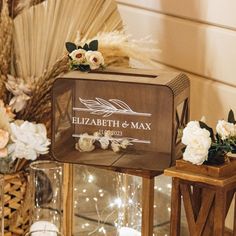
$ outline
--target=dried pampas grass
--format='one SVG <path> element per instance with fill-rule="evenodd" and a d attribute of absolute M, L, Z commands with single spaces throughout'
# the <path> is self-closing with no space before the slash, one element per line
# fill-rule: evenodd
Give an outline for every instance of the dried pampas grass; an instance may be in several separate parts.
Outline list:
<path fill-rule="evenodd" d="M 103 54 L 105 56 L 105 60 L 107 65 L 112 65 L 123 66 L 127 58 L 131 58 L 139 61 L 144 64 L 149 65 L 157 65 L 153 60 L 156 54 L 161 52 L 157 48 L 157 42 L 152 41 L 151 39 L 147 37 L 139 40 L 133 40 L 130 35 L 126 35 L 124 31 L 117 31 L 111 32 L 100 33 L 93 39 L 97 39 L 99 42 L 99 49 Z"/>
<path fill-rule="evenodd" d="M 32 77 L 41 77 L 45 70 L 50 70 L 58 59 L 65 53 L 65 49 L 64 45 L 66 41 L 75 41 L 78 30 L 83 38 L 93 38 L 98 32 L 102 32 L 118 30 L 122 27 L 122 22 L 117 9 L 115 2 L 111 0 L 81 0 L 77 1 L 71 0 L 48 0 L 29 8 L 25 10 L 14 19 L 14 47 L 16 58 L 16 68 L 17 76 L 23 78 Z"/>
<path fill-rule="evenodd" d="M 9 15 L 7 0 L 2 0 L 2 5 L 0 17 L 0 98 L 2 98 L 4 94 L 5 89 L 4 88 L 4 81 L 5 83 L 7 77 L 6 76 L 10 71 L 11 56 L 12 40 L 12 20 Z"/>

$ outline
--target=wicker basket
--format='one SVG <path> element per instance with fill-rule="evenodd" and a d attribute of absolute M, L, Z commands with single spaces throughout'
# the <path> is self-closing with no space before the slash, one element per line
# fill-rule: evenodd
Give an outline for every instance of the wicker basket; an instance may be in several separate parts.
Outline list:
<path fill-rule="evenodd" d="M 28 181 L 27 174 L 22 172 L 12 174 L 8 174 L 4 176 L 4 232 L 5 230 L 4 236 L 23 236 L 29 227 L 29 218 L 30 220 L 29 211 L 30 208 L 29 203 L 29 194 Z"/>

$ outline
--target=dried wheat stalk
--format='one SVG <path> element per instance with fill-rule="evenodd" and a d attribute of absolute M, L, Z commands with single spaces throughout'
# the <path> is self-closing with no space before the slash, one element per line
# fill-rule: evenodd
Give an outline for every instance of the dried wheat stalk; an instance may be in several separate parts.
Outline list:
<path fill-rule="evenodd" d="M 50 102 L 50 90 L 55 78 L 60 74 L 68 71 L 68 58 L 65 54 L 65 41 L 75 41 L 78 31 L 84 40 L 95 36 L 99 32 L 107 32 L 122 29 L 122 22 L 118 12 L 116 3 L 112 0 L 81 0 L 77 1 L 71 0 L 48 0 L 42 3 L 25 10 L 14 19 L 14 49 L 16 57 L 16 68 L 17 76 L 22 78 L 35 77 L 37 78 L 36 88 L 31 99 L 24 110 L 18 114 L 18 118 L 39 122 L 44 122 L 50 120 L 51 105 Z"/>
<path fill-rule="evenodd" d="M 8 7 L 7 0 L 3 0 L 2 4 L 2 8 L 0 16 L 0 98 L 3 98 L 3 95 L 5 95 L 5 88 L 4 83 L 6 79 L 6 75 L 10 72 L 11 54 L 12 42 L 12 29 L 13 23 L 12 25 L 12 20 L 9 16 L 9 12 Z"/>
<path fill-rule="evenodd" d="M 15 12 L 16 14 L 20 14 L 23 10 L 28 8 L 34 5 L 36 5 L 46 0 L 21 0 L 19 1 L 18 1 L 17 5 L 16 3 Z"/>
<path fill-rule="evenodd" d="M 54 81 L 57 76 L 68 71 L 68 56 L 64 56 L 54 64 L 52 68 L 45 72 L 39 79 L 37 83 L 37 85 L 32 97 L 28 103 L 27 108 L 22 111 L 17 115 L 22 119 L 26 119 L 30 121 L 42 122 L 50 119 L 50 113 L 51 105 L 50 101 L 51 97 L 51 88 Z"/>

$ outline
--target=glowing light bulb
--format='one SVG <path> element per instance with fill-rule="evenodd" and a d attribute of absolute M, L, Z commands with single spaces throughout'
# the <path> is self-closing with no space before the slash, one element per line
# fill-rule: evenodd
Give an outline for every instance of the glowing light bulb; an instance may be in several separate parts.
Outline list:
<path fill-rule="evenodd" d="M 94 181 L 94 176 L 93 175 L 89 175 L 88 178 L 88 182 L 91 183 Z"/>
<path fill-rule="evenodd" d="M 117 198 L 116 200 L 115 198 L 114 204 L 115 202 L 115 206 L 116 204 L 119 209 L 122 205 L 122 201 L 121 198 Z"/>
<path fill-rule="evenodd" d="M 101 229 L 100 227 L 98 231 L 101 233 L 107 234 L 106 233 L 106 231 L 104 227 L 101 227 Z"/>
<path fill-rule="evenodd" d="M 167 188 L 171 189 L 172 187 L 172 185 L 171 184 L 167 184 Z"/>

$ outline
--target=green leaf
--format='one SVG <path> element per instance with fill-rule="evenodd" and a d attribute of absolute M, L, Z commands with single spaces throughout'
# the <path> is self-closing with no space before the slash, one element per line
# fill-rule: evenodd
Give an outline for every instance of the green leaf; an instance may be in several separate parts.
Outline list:
<path fill-rule="evenodd" d="M 182 153 L 184 153 L 186 149 L 186 147 L 184 147 L 181 149 Z"/>
<path fill-rule="evenodd" d="M 232 145 L 231 148 L 232 149 L 231 151 L 234 155 L 236 152 L 236 145 Z"/>
<path fill-rule="evenodd" d="M 83 46 L 84 51 L 85 50 L 88 51 L 89 49 L 89 47 L 87 43 Z"/>
<path fill-rule="evenodd" d="M 216 133 L 216 139 L 217 143 L 220 143 L 221 138 L 220 137 L 218 133 Z"/>
<path fill-rule="evenodd" d="M 213 165 L 219 165 L 224 163 L 225 161 L 225 157 L 224 159 L 225 153 L 225 152 L 221 150 L 215 151 L 217 150 L 212 150 L 210 149 L 208 153 L 208 157 L 207 161 L 204 162 L 204 164 Z"/>
<path fill-rule="evenodd" d="M 236 120 L 235 119 L 233 110 L 232 109 L 229 111 L 228 118 L 228 122 L 231 123 L 236 124 Z"/>
<path fill-rule="evenodd" d="M 97 51 L 98 49 L 98 40 L 94 40 L 90 42 L 89 45 L 89 49 L 93 51 Z"/>
<path fill-rule="evenodd" d="M 90 66 L 88 65 L 79 65 L 79 70 L 83 72 L 91 71 L 90 70 Z"/>
<path fill-rule="evenodd" d="M 203 128 L 204 128 L 210 132 L 210 136 L 213 142 L 214 141 L 215 141 L 213 129 L 203 122 L 201 121 L 199 121 L 200 127 Z"/>
<path fill-rule="evenodd" d="M 66 46 L 67 51 L 70 53 L 75 50 L 77 49 L 76 44 L 75 44 L 71 42 L 66 42 L 65 46 Z"/>

